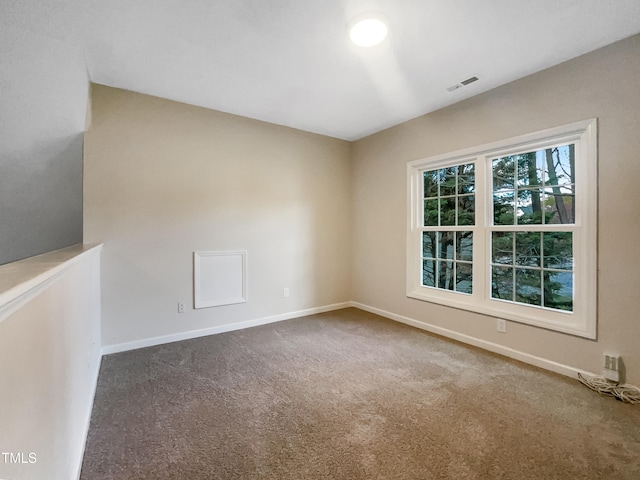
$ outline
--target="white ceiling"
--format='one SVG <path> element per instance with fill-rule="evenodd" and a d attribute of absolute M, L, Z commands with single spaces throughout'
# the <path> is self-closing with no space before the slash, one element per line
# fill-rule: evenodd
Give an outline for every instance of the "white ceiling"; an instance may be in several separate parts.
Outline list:
<path fill-rule="evenodd" d="M 3 36 L 3 57 L 14 58 L 5 51 L 11 47 L 20 49 L 30 34 L 47 39 L 48 48 L 75 47 L 92 81 L 344 139 L 354 140 L 461 100 L 640 32 L 640 0 L 143 0 L 51 0 L 47 2 L 28 0 L 3 0 L 1 26 L 16 30 Z M 391 35 L 381 46 L 364 49 L 350 44 L 346 27 L 353 17 L 368 11 L 381 12 L 388 20 Z M 475 74 L 481 80 L 451 93 L 446 88 Z M 24 81 L 10 76 L 1 86 L 3 96 L 11 89 L 4 83 Z"/>

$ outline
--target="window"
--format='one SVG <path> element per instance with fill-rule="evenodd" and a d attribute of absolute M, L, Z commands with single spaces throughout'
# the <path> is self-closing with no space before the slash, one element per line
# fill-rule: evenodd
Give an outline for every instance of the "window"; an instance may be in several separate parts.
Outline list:
<path fill-rule="evenodd" d="M 422 233 L 422 285 L 472 294 L 472 266 L 473 232 L 466 227 L 475 224 L 475 165 L 470 163 L 439 169 L 423 171 L 423 209 L 424 229 Z"/>
<path fill-rule="evenodd" d="M 595 338 L 596 314 L 596 235 L 597 187 L 596 120 L 588 120 L 454 153 L 408 162 L 408 187 L 407 296 L 591 338 Z"/>

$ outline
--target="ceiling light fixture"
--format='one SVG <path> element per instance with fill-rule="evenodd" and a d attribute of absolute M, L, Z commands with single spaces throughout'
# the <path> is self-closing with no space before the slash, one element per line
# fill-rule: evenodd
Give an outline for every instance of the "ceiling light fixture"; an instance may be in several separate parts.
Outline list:
<path fill-rule="evenodd" d="M 351 24 L 349 35 L 351 39 L 356 45 L 364 47 L 369 47 L 377 45 L 383 41 L 387 37 L 388 29 L 384 21 L 377 16 L 370 16 L 364 17 L 360 17 L 360 19 Z"/>

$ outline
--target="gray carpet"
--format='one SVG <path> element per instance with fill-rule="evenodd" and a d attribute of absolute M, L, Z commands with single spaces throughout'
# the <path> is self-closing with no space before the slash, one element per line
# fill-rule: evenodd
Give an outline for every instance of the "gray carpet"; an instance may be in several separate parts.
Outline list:
<path fill-rule="evenodd" d="M 81 480 L 123 479 L 186 480 L 213 479 L 568 479 L 640 479 L 640 408 L 596 394 L 575 381 L 417 330 L 356 309 L 347 309 L 270 325 L 107 356 L 103 359 L 82 471 Z"/>

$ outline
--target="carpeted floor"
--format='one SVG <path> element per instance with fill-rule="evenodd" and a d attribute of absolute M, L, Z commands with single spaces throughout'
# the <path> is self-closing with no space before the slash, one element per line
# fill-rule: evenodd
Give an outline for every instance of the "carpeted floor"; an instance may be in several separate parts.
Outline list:
<path fill-rule="evenodd" d="M 559 376 L 354 309 L 347 309 L 270 325 L 107 356 L 103 359 L 82 471 L 81 480 L 125 479 L 174 480 L 227 479 L 350 479 L 640 479 L 640 408 L 598 395 L 572 379 Z"/>

